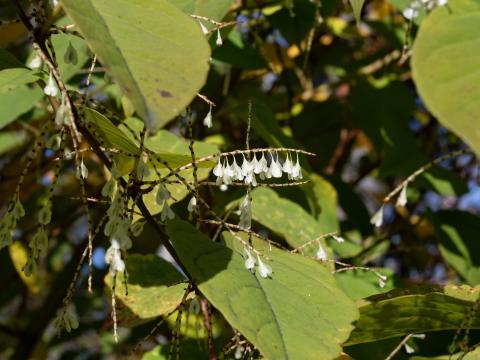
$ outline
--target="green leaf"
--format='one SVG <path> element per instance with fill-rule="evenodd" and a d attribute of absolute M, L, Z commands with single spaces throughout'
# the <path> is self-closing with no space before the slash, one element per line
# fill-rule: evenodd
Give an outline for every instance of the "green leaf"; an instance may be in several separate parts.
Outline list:
<path fill-rule="evenodd" d="M 189 104 L 204 83 L 208 72 L 209 46 L 198 25 L 193 20 L 166 1 L 114 0 L 63 0 L 64 8 L 113 78 L 122 88 L 123 92 L 132 102 L 138 114 L 142 117 L 150 131 L 156 131 L 181 112 L 185 106 Z"/>
<path fill-rule="evenodd" d="M 170 0 L 168 1 L 189 15 L 192 14 L 206 17 L 217 21 L 221 21 L 230 8 L 234 2 L 234 0 Z M 207 26 L 208 22 L 203 25 Z"/>
<path fill-rule="evenodd" d="M 455 330 L 461 327 L 462 321 L 479 295 L 480 287 L 475 287 L 447 285 L 443 288 L 439 286 L 421 287 L 402 290 L 394 290 L 385 294 L 376 295 L 365 300 L 359 304 L 360 318 L 356 323 L 356 327 L 346 345 L 352 345 L 403 336 L 413 333 L 424 333 L 443 330 Z M 477 311 L 473 317 L 470 327 L 475 329 L 480 328 L 480 315 Z"/>
<path fill-rule="evenodd" d="M 40 78 L 38 74 L 27 68 L 8 68 L 0 71 L 0 93 L 12 90 L 18 86 L 28 84 L 34 82 Z"/>
<path fill-rule="evenodd" d="M 275 233 L 285 238 L 286 242 L 294 248 L 299 247 L 308 242 L 315 239 L 329 231 L 322 227 L 320 223 L 303 209 L 301 206 L 287 199 L 281 197 L 273 190 L 267 187 L 260 187 L 252 191 L 252 219 L 267 227 Z M 312 256 L 318 249 L 318 244 L 314 241 L 312 245 L 305 248 L 304 253 Z M 330 259 L 332 254 L 328 247 L 325 248 Z M 325 239 L 321 239 L 322 246 L 326 244 Z"/>
<path fill-rule="evenodd" d="M 362 10 L 365 0 L 349 0 L 351 6 L 355 17 L 356 22 L 359 23 L 361 19 L 361 14 Z"/>
<path fill-rule="evenodd" d="M 0 93 L 0 130 L 14 121 L 21 115 L 29 111 L 34 106 L 36 102 L 43 98 L 44 95 L 40 88 L 31 88 L 25 85 L 22 85 L 10 91 Z"/>
<path fill-rule="evenodd" d="M 373 272 L 361 270 L 352 270 L 336 273 L 335 276 L 339 287 L 353 300 L 358 300 L 373 295 L 389 291 L 393 289 L 392 271 L 388 269 L 378 269 L 378 272 L 383 275 L 387 276 L 385 287 L 381 288 L 379 285 L 379 279 Z"/>
<path fill-rule="evenodd" d="M 480 20 L 480 0 L 450 0 L 447 7 L 440 7 L 433 11 L 422 23 L 413 47 L 412 60 L 412 66 L 413 78 L 417 86 L 418 90 L 426 105 L 442 124 L 457 134 L 479 155 L 480 151 L 480 134 L 478 126 L 478 119 L 480 115 L 480 104 L 477 99 L 480 92 L 480 74 L 477 69 L 480 59 L 478 24 Z"/>
<path fill-rule="evenodd" d="M 127 279 L 128 295 L 126 295 L 125 283 L 123 273 L 118 273 L 116 281 L 116 296 L 119 301 L 117 304 L 117 319 L 122 326 L 135 326 L 159 316 L 167 314 L 173 311 L 180 303 L 184 294 L 186 286 L 184 277 L 169 263 L 155 255 L 144 255 L 134 254 L 129 256 L 126 265 L 128 275 Z M 113 284 L 113 280 L 110 274 L 105 277 L 105 284 L 111 289 Z"/>
<path fill-rule="evenodd" d="M 477 239 L 480 232 L 480 217 L 463 211 L 439 211 L 430 215 L 435 228 L 436 236 L 440 243 L 439 248 L 444 258 L 457 272 L 461 276 L 470 284 L 473 285 L 480 283 L 480 245 Z"/>
<path fill-rule="evenodd" d="M 254 246 L 272 259 L 269 263 L 273 269 L 272 278 L 265 279 L 245 269 L 242 254 L 242 246 L 228 234 L 224 235 L 229 247 L 213 242 L 187 222 L 177 220 L 167 223 L 167 232 L 185 266 L 201 291 L 222 314 L 233 327 L 237 329 L 269 359 L 333 359 L 341 353 L 340 345 L 348 335 L 352 328 L 351 322 L 357 317 L 357 311 L 354 305 L 337 287 L 333 277 L 327 269 L 314 261 L 276 249 L 269 250 L 269 245 L 255 238 Z M 294 312 L 295 308 L 303 311 Z"/>

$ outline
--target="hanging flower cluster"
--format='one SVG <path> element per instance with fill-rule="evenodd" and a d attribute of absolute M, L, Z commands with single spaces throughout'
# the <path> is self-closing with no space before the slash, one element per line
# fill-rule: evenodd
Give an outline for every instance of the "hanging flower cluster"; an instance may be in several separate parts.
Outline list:
<path fill-rule="evenodd" d="M 25 216 L 25 211 L 19 199 L 18 195 L 16 195 L 15 199 L 10 203 L 9 208 L 6 213 L 0 221 L 0 249 L 9 245 L 13 243 L 12 233 L 21 217 Z"/>
<path fill-rule="evenodd" d="M 260 179 L 281 178 L 283 173 L 287 174 L 289 180 L 299 180 L 303 178 L 302 172 L 300 167 L 298 153 L 296 153 L 295 163 L 288 152 L 285 160 L 282 165 L 278 152 L 269 150 L 267 158 L 264 151 L 258 160 L 257 155 L 253 153 L 253 159 L 249 162 L 242 153 L 243 157 L 241 167 L 237 162 L 234 156 L 231 164 L 226 156 L 220 158 L 213 170 L 213 174 L 217 177 L 216 183 L 228 185 L 235 181 L 242 181 L 246 184 L 257 185 L 256 175 L 258 175 Z"/>
<path fill-rule="evenodd" d="M 449 0 L 413 0 L 407 8 L 402 12 L 406 19 L 412 20 L 420 15 L 421 7 L 428 11 L 430 11 L 439 6 L 445 6 Z"/>
<path fill-rule="evenodd" d="M 263 278 L 267 278 L 271 276 L 272 272 L 273 272 L 271 267 L 262 261 L 260 256 L 257 256 L 257 259 L 253 256 L 249 250 L 245 248 L 244 251 L 246 259 L 244 264 L 247 270 L 254 272 L 256 263 L 258 262 L 258 271 L 261 277 Z"/>
<path fill-rule="evenodd" d="M 104 231 L 105 235 L 109 236 L 111 245 L 107 250 L 105 256 L 105 262 L 110 265 L 109 271 L 113 274 L 119 272 L 123 272 L 125 269 L 125 264 L 121 256 L 122 250 L 127 250 L 133 245 L 129 235 L 130 222 L 127 216 L 125 216 L 125 203 L 120 193 L 117 193 L 110 206 L 107 211 L 108 219 Z"/>

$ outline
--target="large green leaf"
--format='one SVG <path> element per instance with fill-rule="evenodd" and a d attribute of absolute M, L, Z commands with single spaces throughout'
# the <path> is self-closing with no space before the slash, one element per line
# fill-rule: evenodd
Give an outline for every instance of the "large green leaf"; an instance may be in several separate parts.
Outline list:
<path fill-rule="evenodd" d="M 221 21 L 227 12 L 234 2 L 234 0 L 169 0 L 169 2 L 176 6 L 187 14 L 191 14 L 203 16 L 217 21 Z M 209 24 L 205 23 L 204 25 L 206 26 Z"/>
<path fill-rule="evenodd" d="M 185 291 L 186 285 L 182 276 L 172 265 L 156 255 L 144 255 L 134 254 L 129 256 L 126 265 L 128 273 L 127 281 L 128 295 L 126 295 L 125 283 L 123 273 L 119 273 L 116 280 L 116 294 L 117 298 L 120 302 L 117 308 L 117 316 L 119 323 L 123 326 L 135 326 L 159 316 L 167 314 L 173 311 L 180 303 Z M 111 275 L 107 275 L 105 279 L 106 284 L 110 289 L 114 283 Z"/>
<path fill-rule="evenodd" d="M 474 149 L 480 155 L 480 129 L 479 125 L 480 107 L 478 100 L 480 93 L 480 73 L 477 68 L 480 61 L 480 34 L 477 27 L 480 22 L 480 0 L 450 0 L 447 7 L 436 8 L 422 23 L 413 47 L 412 62 L 413 77 L 419 92 L 428 107 L 441 123 L 453 131 Z"/>
<path fill-rule="evenodd" d="M 229 247 L 213 242 L 191 225 L 183 221 L 175 220 L 167 223 L 167 231 L 182 261 L 201 291 L 224 316 L 231 325 L 238 330 L 261 351 L 266 359 L 333 359 L 341 353 L 341 343 L 345 340 L 352 328 L 351 322 L 356 319 L 357 311 L 354 305 L 336 285 L 333 277 L 326 268 L 313 261 L 300 256 L 275 249 L 269 250 L 269 246 L 255 238 L 254 246 L 271 258 L 270 264 L 273 269 L 272 278 L 263 279 L 258 273 L 253 274 L 245 269 L 242 255 L 242 246 L 228 234 L 224 234 Z"/>
<path fill-rule="evenodd" d="M 0 92 L 0 129 L 1 129 L 17 119 L 21 115 L 29 111 L 44 95 L 40 88 L 31 88 L 25 85 L 22 85 L 9 91 L 4 92 Z"/>
<path fill-rule="evenodd" d="M 21 144 L 25 141 L 26 137 L 26 136 L 25 132 L 21 131 L 3 131 L 5 132 L 0 132 L 0 155 L 1 155 L 13 149 Z"/>
<path fill-rule="evenodd" d="M 34 82 L 40 78 L 36 73 L 31 70 L 27 68 L 8 68 L 0 71 L 0 93 L 11 90 L 21 85 L 28 84 Z"/>
<path fill-rule="evenodd" d="M 480 244 L 477 239 L 480 232 L 480 218 L 473 214 L 461 211 L 439 211 L 431 215 L 435 229 L 436 236 L 440 243 L 439 247 L 443 257 L 457 272 L 461 276 L 471 285 L 480 284 Z"/>
<path fill-rule="evenodd" d="M 466 286 L 458 287 L 451 284 L 443 288 L 439 286 L 421 287 L 402 290 L 394 290 L 385 294 L 376 295 L 365 300 L 359 304 L 360 316 L 355 328 L 346 344 L 350 345 L 403 336 L 413 333 L 423 333 L 444 330 L 454 330 L 460 328 L 464 318 L 480 293 L 480 287 L 473 288 Z M 477 311 L 471 320 L 470 328 L 480 328 L 480 315 Z"/>
<path fill-rule="evenodd" d="M 133 104 L 137 112 L 143 119 L 151 131 L 157 130 L 182 111 L 190 102 L 205 82 L 210 52 L 208 44 L 198 25 L 190 18 L 167 1 L 115 0 L 63 0 L 64 8 L 86 39 L 90 46 Z"/>
<path fill-rule="evenodd" d="M 324 227 L 298 204 L 285 198 L 281 198 L 275 191 L 267 187 L 255 188 L 252 194 L 252 218 L 256 221 L 265 226 L 277 234 L 285 238 L 288 244 L 295 248 L 299 247 L 308 242 L 317 238 L 326 233 L 331 229 Z M 315 253 L 318 248 L 318 244 L 314 241 L 311 246 L 304 249 L 304 253 L 311 255 Z M 325 239 L 321 239 L 320 242 L 325 246 Z M 331 252 L 327 250 L 331 257 Z"/>

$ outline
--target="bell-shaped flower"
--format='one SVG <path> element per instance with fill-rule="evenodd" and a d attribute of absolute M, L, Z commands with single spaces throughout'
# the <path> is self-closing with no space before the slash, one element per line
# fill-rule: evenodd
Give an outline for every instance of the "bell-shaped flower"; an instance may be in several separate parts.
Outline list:
<path fill-rule="evenodd" d="M 251 254 L 249 250 L 245 248 L 244 251 L 244 253 L 246 257 L 245 262 L 244 264 L 246 269 L 250 271 L 253 271 L 254 268 L 256 263 L 255 257 Z"/>
<path fill-rule="evenodd" d="M 213 170 L 213 174 L 218 177 L 222 177 L 223 175 L 224 169 L 222 164 L 221 163 L 221 158 L 219 158 L 216 165 Z"/>
<path fill-rule="evenodd" d="M 223 45 L 223 41 L 221 36 L 220 29 L 217 29 L 217 33 L 216 44 L 217 46 L 221 46 Z"/>
<path fill-rule="evenodd" d="M 197 200 L 195 196 L 192 196 L 188 204 L 187 209 L 190 212 L 194 212 L 196 208 L 197 204 Z"/>
<path fill-rule="evenodd" d="M 210 32 L 209 31 L 204 24 L 200 21 L 198 21 L 199 24 L 203 34 L 206 35 Z"/>
<path fill-rule="evenodd" d="M 292 170 L 289 177 L 292 180 L 301 180 L 303 177 L 301 167 L 299 161 L 299 157 L 297 152 L 296 157 L 296 161 L 294 166 L 293 164 Z"/>
<path fill-rule="evenodd" d="M 400 207 L 404 207 L 407 203 L 407 186 L 404 186 L 401 191 L 397 199 L 396 206 Z"/>
<path fill-rule="evenodd" d="M 268 165 L 266 158 L 265 159 L 265 155 L 262 151 L 262 156 L 255 166 L 254 165 L 254 170 L 255 174 L 259 174 L 267 172 L 269 168 Z"/>
<path fill-rule="evenodd" d="M 384 206 L 382 205 L 378 211 L 373 215 L 370 222 L 377 227 L 381 227 L 383 224 L 384 210 Z"/>
<path fill-rule="evenodd" d="M 254 168 L 253 164 L 249 161 L 246 159 L 244 154 L 242 154 L 243 158 L 242 166 L 241 169 L 243 177 L 245 177 L 249 174 L 253 172 Z"/>
<path fill-rule="evenodd" d="M 251 172 L 249 172 L 246 177 L 245 175 L 244 183 L 248 185 L 249 184 L 250 184 L 255 187 L 257 186 L 257 183 L 255 175 L 253 171 Z"/>
<path fill-rule="evenodd" d="M 232 180 L 235 176 L 235 172 L 232 166 L 228 163 L 228 159 L 225 159 L 223 174 L 223 183 L 228 185 L 232 183 Z"/>
<path fill-rule="evenodd" d="M 286 158 L 286 159 L 282 167 L 283 172 L 288 173 L 286 174 L 291 174 L 293 170 L 293 164 L 290 158 L 290 154 L 288 152 Z"/>
<path fill-rule="evenodd" d="M 107 250 L 105 254 L 105 263 L 110 265 L 109 269 L 110 273 L 115 274 L 118 272 L 123 272 L 125 269 L 125 264 L 121 257 L 120 244 L 117 239 L 113 238 L 112 237 L 110 246 Z"/>
<path fill-rule="evenodd" d="M 316 254 L 316 259 L 323 261 L 326 261 L 328 259 L 327 254 L 325 250 L 321 244 L 319 242 L 319 248 Z"/>
<path fill-rule="evenodd" d="M 337 235 L 332 235 L 332 238 L 338 242 L 339 243 L 344 243 L 345 241 L 346 240 L 342 237 Z"/>
<path fill-rule="evenodd" d="M 76 177 L 79 179 L 86 179 L 88 176 L 88 169 L 85 164 L 82 157 L 79 165 L 76 170 Z"/>
<path fill-rule="evenodd" d="M 30 68 L 33 69 L 37 69 L 41 68 L 41 67 L 43 63 L 42 59 L 38 56 L 36 56 L 26 65 Z"/>
<path fill-rule="evenodd" d="M 52 73 L 50 73 L 49 78 L 46 85 L 43 90 L 46 95 L 49 96 L 55 97 L 58 93 L 59 91 L 57 85 L 55 81 Z"/>
<path fill-rule="evenodd" d="M 278 157 L 278 153 L 276 160 L 275 158 L 272 154 L 272 160 L 270 165 L 269 172 L 273 178 L 281 178 L 282 176 L 282 167 L 280 163 Z M 267 179 L 268 177 L 268 172 L 267 174 Z"/>
<path fill-rule="evenodd" d="M 203 121 L 203 125 L 209 128 L 213 127 L 212 114 L 212 106 L 210 105 L 209 111 L 205 117 Z"/>
<path fill-rule="evenodd" d="M 262 278 L 267 278 L 271 276 L 272 272 L 272 268 L 268 265 L 263 262 L 259 256 L 257 257 L 258 261 L 258 269 L 259 273 Z"/>

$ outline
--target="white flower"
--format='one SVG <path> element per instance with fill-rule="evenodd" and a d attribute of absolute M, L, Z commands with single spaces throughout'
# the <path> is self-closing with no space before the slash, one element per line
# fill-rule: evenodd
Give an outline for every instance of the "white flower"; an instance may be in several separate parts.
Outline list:
<path fill-rule="evenodd" d="M 284 163 L 282 168 L 283 172 L 288 173 L 286 174 L 291 174 L 293 170 L 293 164 L 290 158 L 290 154 L 288 152 L 286 158 L 286 159 Z"/>
<path fill-rule="evenodd" d="M 384 208 L 383 204 L 378 211 L 373 215 L 370 222 L 377 227 L 381 227 L 383 224 Z"/>
<path fill-rule="evenodd" d="M 39 56 L 35 56 L 27 65 L 29 68 L 34 69 L 39 69 L 42 65 L 43 61 L 42 60 Z"/>
<path fill-rule="evenodd" d="M 257 256 L 258 262 L 258 269 L 261 277 L 264 278 L 268 278 L 272 273 L 272 268 L 268 265 L 263 262 L 259 256 Z"/>
<path fill-rule="evenodd" d="M 336 240 L 338 243 L 342 243 L 346 241 L 345 240 L 343 237 L 335 235 L 332 235 L 332 238 Z"/>
<path fill-rule="evenodd" d="M 245 247 L 244 251 L 246 258 L 245 262 L 244 264 L 247 270 L 251 271 L 254 269 L 256 262 L 255 258 L 252 255 Z"/>
<path fill-rule="evenodd" d="M 448 2 L 448 0 L 437 0 L 437 6 L 445 6 Z"/>
<path fill-rule="evenodd" d="M 216 165 L 213 170 L 213 174 L 219 178 L 221 178 L 223 175 L 224 169 L 222 164 L 221 163 L 221 158 L 219 158 Z"/>
<path fill-rule="evenodd" d="M 322 245 L 319 242 L 319 248 L 316 254 L 316 259 L 323 261 L 326 261 L 328 257 L 327 258 L 327 254 Z"/>
<path fill-rule="evenodd" d="M 257 187 L 257 183 L 255 175 L 253 172 L 249 172 L 251 173 L 248 173 L 244 180 L 245 184 L 250 184 L 255 187 L 256 185 Z"/>
<path fill-rule="evenodd" d="M 176 216 L 175 215 L 173 211 L 170 207 L 167 202 L 165 202 L 162 210 L 160 218 L 161 218 L 161 221 L 165 221 L 168 217 L 168 219 L 172 219 Z"/>
<path fill-rule="evenodd" d="M 254 164 L 254 173 L 257 174 L 266 173 L 268 170 L 268 164 L 264 154 L 262 151 L 262 156 L 260 160 Z M 256 161 L 256 158 L 255 159 Z"/>
<path fill-rule="evenodd" d="M 377 275 L 379 282 L 379 286 L 380 288 L 384 288 L 386 286 L 387 276 L 377 273 L 375 274 Z"/>
<path fill-rule="evenodd" d="M 403 207 L 407 204 L 407 186 L 404 186 L 401 191 L 398 197 L 396 204 L 396 206 Z"/>
<path fill-rule="evenodd" d="M 237 180 L 242 181 L 244 177 L 242 170 L 242 169 L 237 163 L 235 157 L 233 157 L 233 162 L 231 167 L 233 171 L 234 177 Z"/>
<path fill-rule="evenodd" d="M 203 125 L 207 127 L 207 128 L 211 128 L 213 126 L 212 117 L 212 107 L 210 104 L 210 108 L 209 111 L 205 117 L 203 121 Z"/>
<path fill-rule="evenodd" d="M 80 165 L 77 169 L 76 175 L 78 179 L 86 179 L 88 176 L 88 169 L 84 163 L 83 158 L 82 158 L 80 162 Z"/>
<path fill-rule="evenodd" d="M 46 95 L 49 96 L 55 97 L 58 93 L 58 89 L 52 73 L 50 73 L 49 78 L 47 84 L 44 88 L 43 90 Z"/>
<path fill-rule="evenodd" d="M 411 354 L 415 352 L 415 349 L 409 345 L 407 344 L 409 343 L 406 343 L 404 344 L 405 350 L 408 354 Z"/>
<path fill-rule="evenodd" d="M 156 200 L 157 204 L 161 205 L 162 204 L 167 200 L 170 198 L 170 194 L 168 190 L 166 188 L 162 182 L 159 186 L 159 188 L 156 195 Z"/>
<path fill-rule="evenodd" d="M 303 178 L 303 177 L 300 164 L 299 161 L 299 157 L 297 152 L 296 155 L 296 161 L 295 165 L 293 165 L 291 173 L 289 175 L 289 179 L 294 180 L 299 180 Z"/>
<path fill-rule="evenodd" d="M 407 7 L 403 12 L 404 17 L 408 19 L 408 20 L 412 20 L 418 16 L 419 15 L 419 11 L 418 10 L 413 8 L 414 7 Z"/>
<path fill-rule="evenodd" d="M 252 216 L 251 203 L 248 197 L 247 195 L 239 206 L 240 216 L 239 226 L 244 229 L 250 229 L 251 227 L 251 220 Z"/>
<path fill-rule="evenodd" d="M 242 154 L 243 156 L 243 160 L 241 169 L 242 171 L 242 175 L 245 177 L 249 174 L 253 172 L 254 168 L 253 162 L 251 162 L 246 159 L 244 154 Z"/>
<path fill-rule="evenodd" d="M 217 29 L 217 34 L 216 45 L 218 46 L 222 46 L 223 44 L 222 38 L 221 36 L 220 29 Z"/>
<path fill-rule="evenodd" d="M 234 179 L 235 173 L 232 167 L 228 162 L 228 159 L 225 159 L 225 162 L 223 168 L 223 183 L 229 185 L 227 184 L 231 184 L 232 180 L 233 177 Z"/>
<path fill-rule="evenodd" d="M 202 31 L 204 35 L 207 35 L 209 32 L 209 30 L 204 26 L 202 22 L 198 21 L 199 24 Z"/>
<path fill-rule="evenodd" d="M 125 269 L 125 264 L 121 257 L 120 244 L 118 240 L 112 237 L 110 246 L 107 250 L 105 256 L 105 263 L 110 265 L 109 269 L 110 273 L 114 274 L 118 272 L 123 272 Z"/>
<path fill-rule="evenodd" d="M 189 202 L 187 208 L 187 209 L 189 212 L 193 212 L 195 209 L 197 205 L 197 200 L 195 196 L 192 196 L 192 197 Z"/>
<path fill-rule="evenodd" d="M 272 159 L 271 164 L 269 169 L 269 173 L 270 173 L 272 177 L 277 178 L 281 178 L 282 176 L 282 167 L 280 163 L 278 157 L 278 153 L 277 156 L 276 161 L 275 159 L 273 155 L 272 154 Z M 267 179 L 268 177 L 268 172 L 267 174 Z"/>

